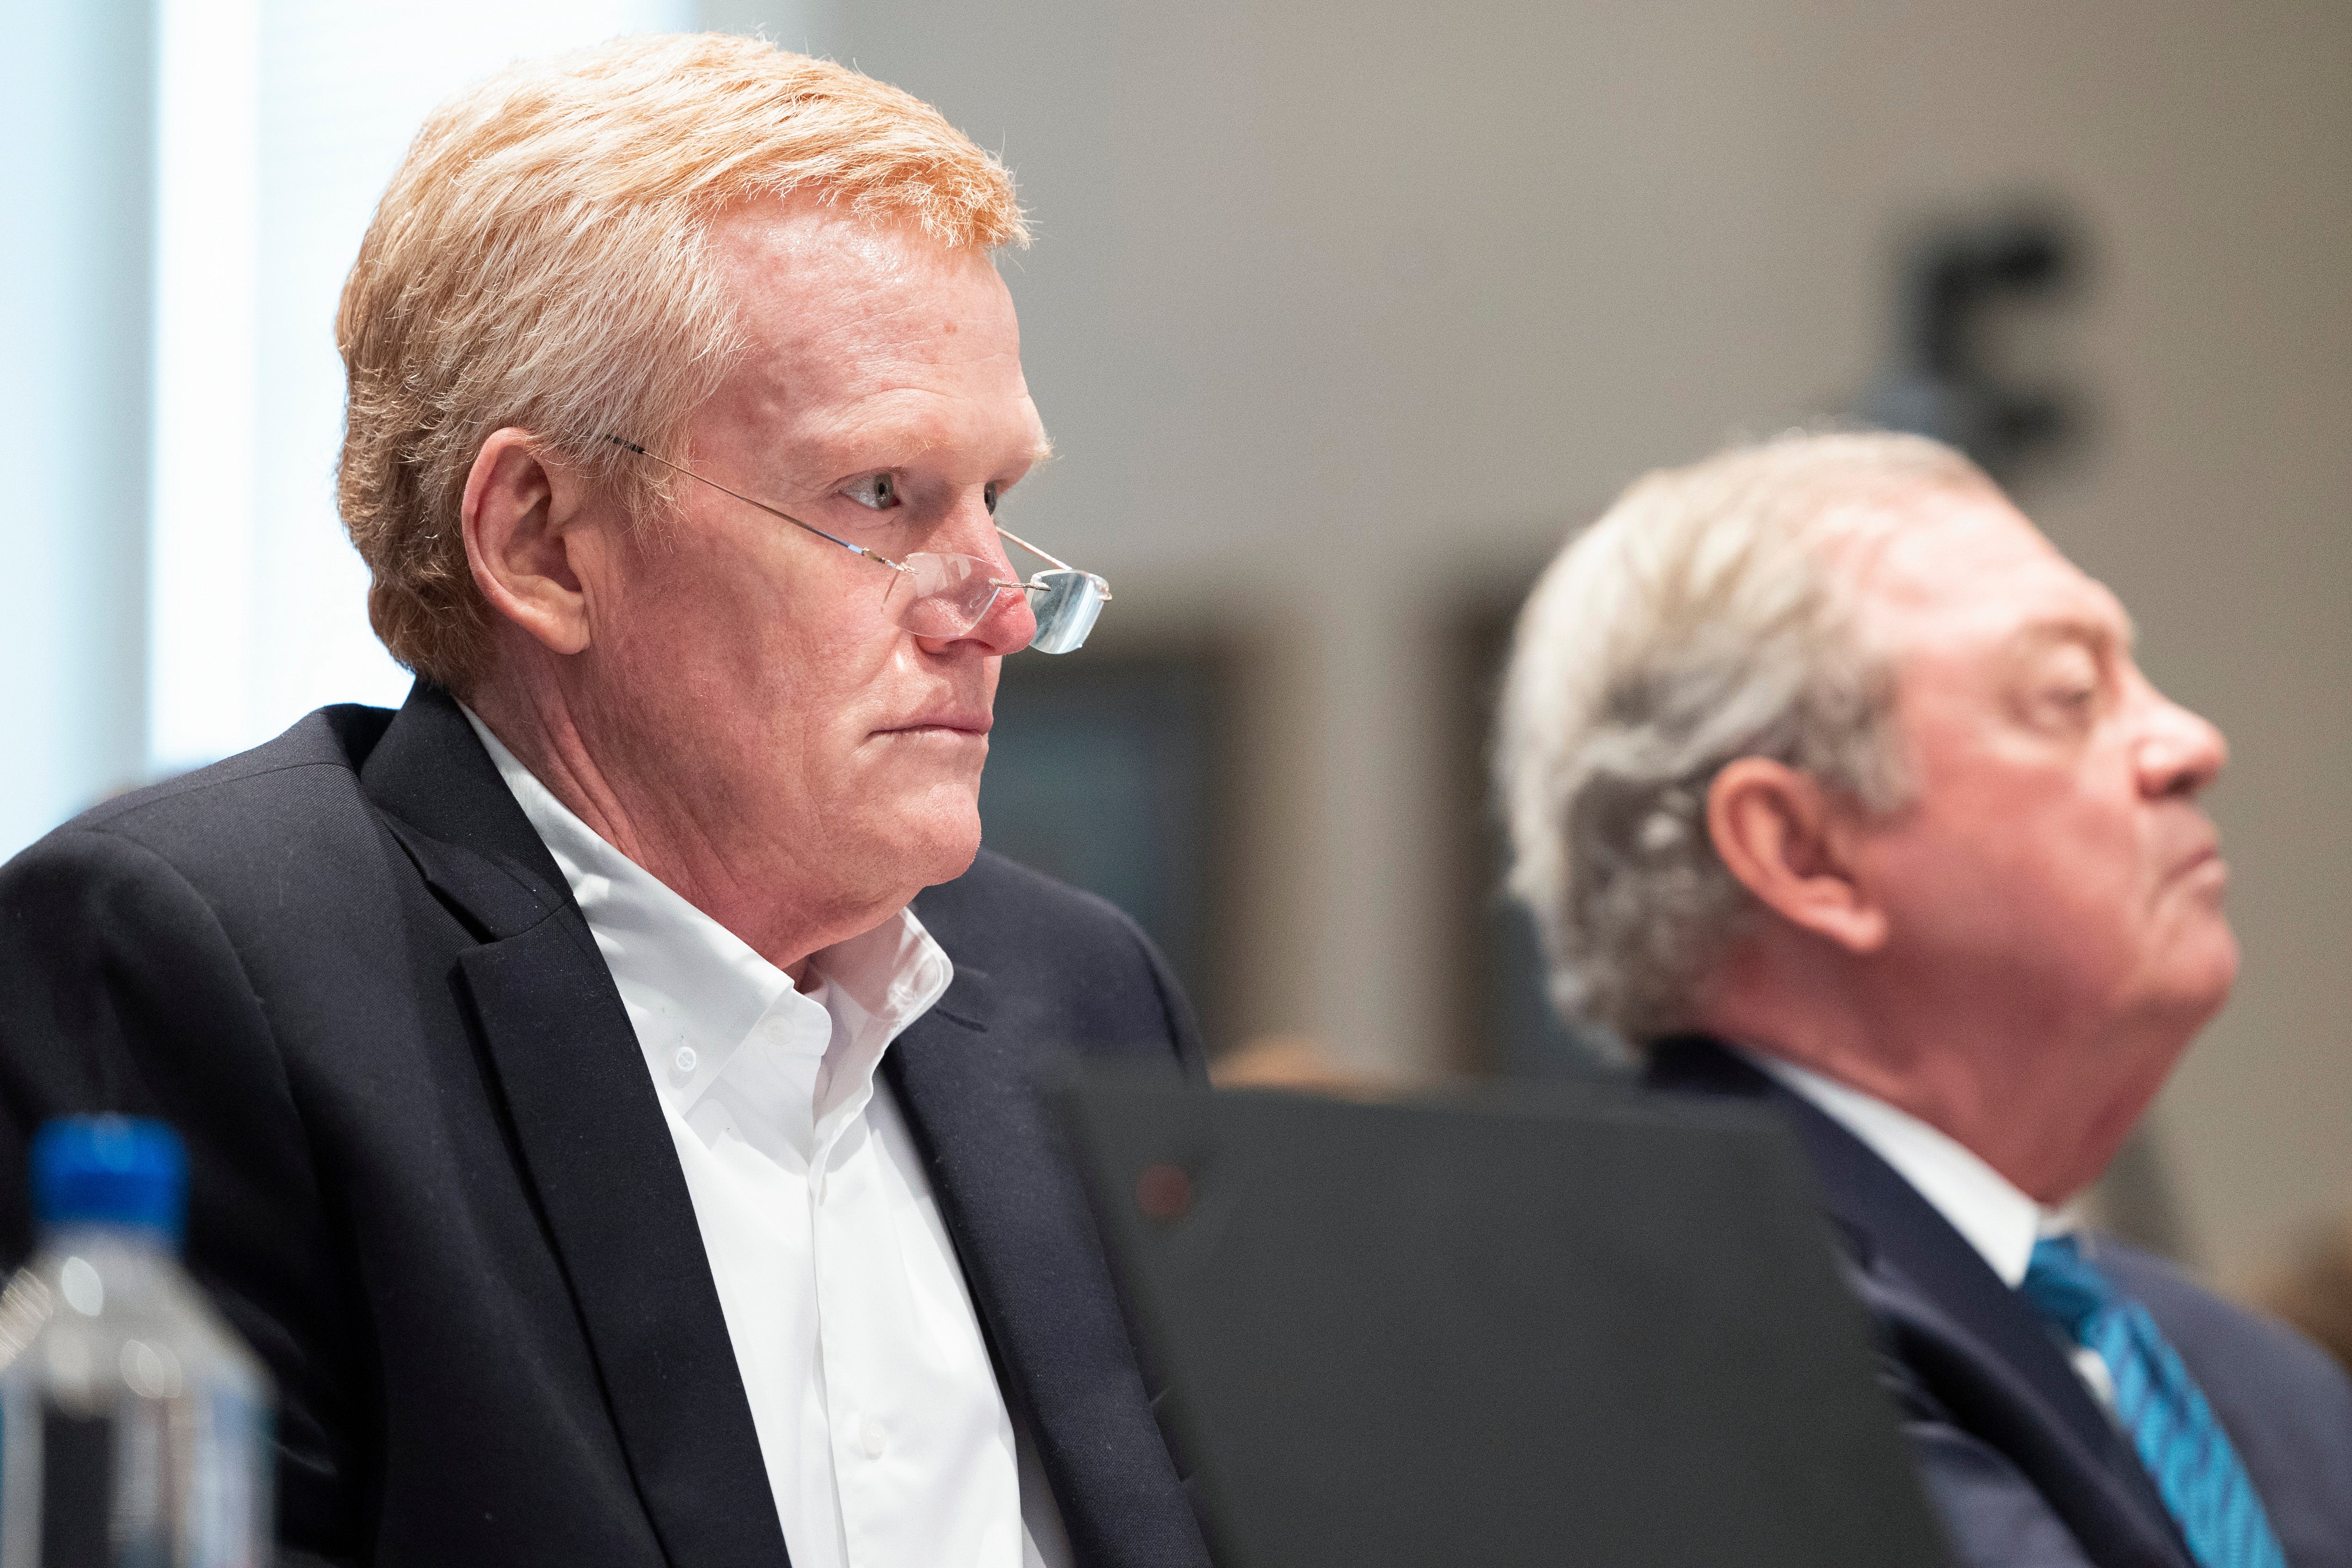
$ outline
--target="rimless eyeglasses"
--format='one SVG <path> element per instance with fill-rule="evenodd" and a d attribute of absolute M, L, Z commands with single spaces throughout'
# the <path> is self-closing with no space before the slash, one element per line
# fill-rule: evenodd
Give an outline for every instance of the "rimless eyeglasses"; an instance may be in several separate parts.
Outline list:
<path fill-rule="evenodd" d="M 1051 565 L 1024 582 L 992 577 L 989 563 L 971 555 L 921 552 L 893 559 L 838 537 L 614 435 L 605 440 L 751 505 L 896 573 L 885 604 L 896 624 L 920 637 L 944 638 L 962 637 L 982 622 L 1006 591 L 1026 594 L 1038 628 L 1027 647 L 1055 655 L 1081 647 L 1112 594 L 1103 577 L 1076 570 L 998 525 L 996 531 L 1008 542 Z"/>

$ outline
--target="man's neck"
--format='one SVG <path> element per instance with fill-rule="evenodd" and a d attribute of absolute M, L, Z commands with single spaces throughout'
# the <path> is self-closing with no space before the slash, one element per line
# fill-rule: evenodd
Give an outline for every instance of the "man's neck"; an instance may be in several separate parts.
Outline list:
<path fill-rule="evenodd" d="M 1818 955 L 1760 954 L 1751 948 L 1725 963 L 1697 1022 L 1708 1033 L 1798 1066 L 1895 1107 L 1956 1141 L 2033 1199 L 2053 1206 L 2073 1196 L 2102 1172 L 2162 1079 L 2117 1082 L 2104 1075 L 2081 1076 L 2078 1064 L 2123 1061 L 2135 1053 L 2084 1049 L 2081 1042 L 2053 1038 L 2013 998 L 1924 997 L 1887 983 L 1869 963 Z"/>
<path fill-rule="evenodd" d="M 699 818 L 657 779 L 664 771 L 635 768 L 633 748 L 590 734 L 561 693 L 532 683 L 484 681 L 465 697 L 465 704 L 549 793 L 591 830 L 803 986 L 808 983 L 810 955 L 872 930 L 905 907 L 913 895 L 861 898 L 810 885 L 807 868 L 767 844 L 742 842 L 752 836 Z"/>
<path fill-rule="evenodd" d="M 2014 1288 L 2024 1277 L 2034 1244 L 2053 1217 L 2053 1210 L 2024 1194 L 1975 1153 L 1942 1131 L 1884 1100 L 1766 1053 L 1751 1052 L 1748 1059 L 1866 1145 L 1943 1215 L 1977 1250 L 2002 1281 Z"/>

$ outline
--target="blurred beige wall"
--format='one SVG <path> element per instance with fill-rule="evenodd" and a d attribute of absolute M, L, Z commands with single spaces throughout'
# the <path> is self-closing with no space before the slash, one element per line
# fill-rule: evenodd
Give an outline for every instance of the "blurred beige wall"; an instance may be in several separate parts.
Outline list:
<path fill-rule="evenodd" d="M 2086 302 L 2051 339 L 2043 367 L 2095 395 L 2096 432 L 2079 463 L 2023 497 L 2061 546 L 2116 587 L 2138 617 L 2151 675 L 2230 731 L 2236 759 L 2212 805 L 2227 834 L 2244 978 L 2159 1107 L 2158 1148 L 2184 1202 L 2193 1251 L 2226 1277 L 2259 1266 L 2298 1225 L 2352 1200 L 2352 5 L 2093 3 L 1409 5 L 1388 0 L 1103 5 L 1090 0 L 849 0 L 840 8 L 768 12 L 772 36 L 824 48 L 931 100 L 1017 170 L 1041 242 L 1008 262 L 1033 387 L 1064 456 L 1022 496 L 1020 516 L 1118 583 L 1122 618 L 1223 629 L 1247 652 L 1245 888 L 1227 914 L 1246 1028 L 1317 1036 L 1369 1067 L 1423 1066 L 1453 1037 L 1445 731 L 1445 631 L 1464 597 L 1529 568 L 1638 471 L 1850 403 L 1885 344 L 1892 243 L 1904 221 L 2021 191 L 2071 203 L 2097 251 Z M 728 0 L 727 25 L 761 16 L 760 0 Z"/>

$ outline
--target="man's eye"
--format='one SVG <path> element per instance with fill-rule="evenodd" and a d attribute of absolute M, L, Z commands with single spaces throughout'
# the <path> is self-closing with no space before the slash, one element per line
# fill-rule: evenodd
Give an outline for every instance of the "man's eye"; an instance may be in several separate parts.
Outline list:
<path fill-rule="evenodd" d="M 885 472 L 862 477 L 845 487 L 841 493 L 858 504 L 876 510 L 889 510 L 900 504 L 894 475 Z"/>
<path fill-rule="evenodd" d="M 2032 698 L 2037 722 L 2070 732 L 2085 729 L 2097 720 L 2104 690 L 2095 683 L 2067 682 L 2042 687 Z"/>
<path fill-rule="evenodd" d="M 999 494 L 999 485 L 992 480 L 984 486 L 983 492 L 984 506 L 991 516 L 995 513 Z"/>
<path fill-rule="evenodd" d="M 2087 728 L 2100 713 L 2109 689 L 2100 660 L 2089 648 L 2070 643 L 2051 652 L 2034 669 L 2021 694 L 2032 721 L 2072 731 Z"/>

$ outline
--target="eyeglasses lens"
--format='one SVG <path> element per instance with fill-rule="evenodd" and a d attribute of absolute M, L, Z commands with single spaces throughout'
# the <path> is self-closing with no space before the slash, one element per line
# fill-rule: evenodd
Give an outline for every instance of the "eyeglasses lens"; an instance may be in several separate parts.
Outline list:
<path fill-rule="evenodd" d="M 895 622 L 919 637 L 947 639 L 966 636 L 991 610 L 998 594 L 1010 585 L 992 577 L 987 562 L 967 555 L 916 552 L 903 558 L 907 571 L 897 575 L 886 605 Z M 1028 646 L 1047 654 L 1066 653 L 1081 647 L 1100 616 L 1108 587 L 1102 578 L 1072 569 L 1038 572 L 1024 587 L 1038 628 Z"/>
<path fill-rule="evenodd" d="M 1044 653 L 1059 654 L 1080 648 L 1098 618 L 1103 605 L 1106 583 L 1093 574 L 1074 570 L 1038 572 L 1026 585 L 1038 628 L 1029 646 Z"/>
<path fill-rule="evenodd" d="M 1000 589 L 985 562 L 967 555 L 916 552 L 903 558 L 908 572 L 897 574 L 887 605 L 896 622 L 919 637 L 960 638 L 971 631 L 989 611 Z"/>

